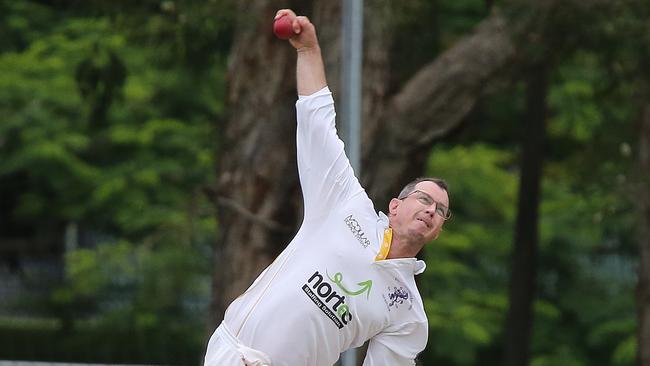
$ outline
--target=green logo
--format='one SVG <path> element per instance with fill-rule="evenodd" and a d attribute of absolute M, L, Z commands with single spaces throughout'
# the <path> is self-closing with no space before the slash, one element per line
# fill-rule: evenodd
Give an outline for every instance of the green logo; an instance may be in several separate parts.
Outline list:
<path fill-rule="evenodd" d="M 356 296 L 361 294 L 367 291 L 367 300 L 369 296 L 372 285 L 372 280 L 369 280 L 357 283 L 360 287 L 358 290 L 354 291 L 349 290 L 343 285 L 342 280 L 343 282 L 343 277 L 342 273 L 338 272 L 335 274 L 333 278 L 328 275 L 330 274 L 326 271 L 328 278 L 338 286 L 341 290 L 343 292 L 348 295 L 352 296 Z"/>

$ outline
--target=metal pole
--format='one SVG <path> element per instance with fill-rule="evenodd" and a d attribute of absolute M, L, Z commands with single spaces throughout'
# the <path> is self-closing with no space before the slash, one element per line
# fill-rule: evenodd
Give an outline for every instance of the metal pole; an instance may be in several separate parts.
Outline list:
<path fill-rule="evenodd" d="M 363 0 L 343 0 L 342 45 L 342 97 L 341 101 L 342 109 L 343 137 L 345 138 L 347 155 L 358 178 L 361 172 L 360 161 L 360 142 L 361 108 L 362 51 L 363 11 Z"/>
<path fill-rule="evenodd" d="M 361 71 L 363 46 L 362 42 L 363 20 L 363 0 L 343 0 L 342 43 L 342 97 L 341 101 L 343 130 L 347 155 L 357 177 L 360 178 L 361 168 L 360 130 L 361 122 L 361 83 L 362 75 Z M 341 366 L 357 366 L 357 349 L 349 349 L 341 355 Z"/>

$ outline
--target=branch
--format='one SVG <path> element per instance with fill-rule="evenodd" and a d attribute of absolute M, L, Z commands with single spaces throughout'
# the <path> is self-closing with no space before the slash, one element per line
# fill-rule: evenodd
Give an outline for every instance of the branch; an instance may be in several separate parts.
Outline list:
<path fill-rule="evenodd" d="M 281 224 L 275 221 L 256 215 L 245 207 L 234 200 L 223 196 L 216 197 L 217 202 L 220 206 L 228 208 L 234 211 L 246 219 L 262 226 L 270 230 L 287 233 L 287 232 L 291 232 L 292 228 Z"/>
<path fill-rule="evenodd" d="M 366 156 L 368 169 L 365 178 L 366 187 L 371 187 L 369 195 L 381 205 L 386 203 L 391 192 L 397 192 L 409 177 L 405 177 L 411 172 L 422 171 L 422 165 L 426 157 L 424 151 L 431 146 L 434 140 L 460 124 L 463 119 L 471 110 L 483 92 L 490 84 L 510 78 L 509 68 L 515 63 L 516 48 L 508 33 L 507 25 L 504 16 L 494 11 L 492 15 L 479 24 L 475 31 L 416 73 L 391 99 L 381 122 L 381 130 L 373 141 L 374 145 Z M 368 160 L 369 156 L 382 164 L 374 164 Z"/>

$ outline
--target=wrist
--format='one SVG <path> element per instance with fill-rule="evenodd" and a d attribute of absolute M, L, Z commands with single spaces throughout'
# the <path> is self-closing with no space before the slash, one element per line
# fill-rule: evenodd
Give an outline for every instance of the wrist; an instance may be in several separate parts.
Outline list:
<path fill-rule="evenodd" d="M 313 46 L 305 46 L 297 48 L 296 47 L 296 52 L 300 54 L 301 53 L 320 53 L 320 47 L 317 45 Z"/>

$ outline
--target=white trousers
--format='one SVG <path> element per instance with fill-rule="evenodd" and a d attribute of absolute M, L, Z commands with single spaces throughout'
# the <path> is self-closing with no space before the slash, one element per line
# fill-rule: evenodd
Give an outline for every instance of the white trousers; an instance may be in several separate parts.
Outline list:
<path fill-rule="evenodd" d="M 223 321 L 212 335 L 209 341 L 204 361 L 204 366 L 272 366 L 270 357 L 262 352 L 245 346 L 236 338 L 232 332 Z"/>

